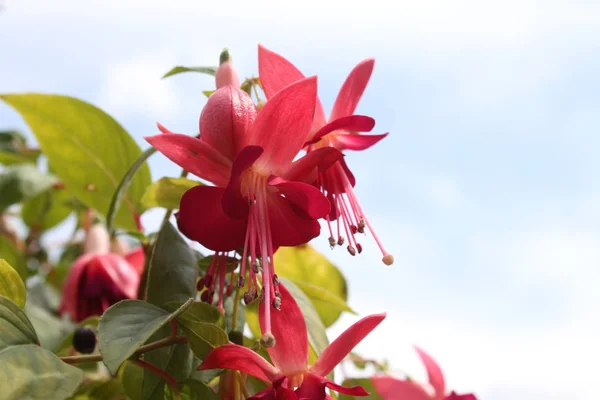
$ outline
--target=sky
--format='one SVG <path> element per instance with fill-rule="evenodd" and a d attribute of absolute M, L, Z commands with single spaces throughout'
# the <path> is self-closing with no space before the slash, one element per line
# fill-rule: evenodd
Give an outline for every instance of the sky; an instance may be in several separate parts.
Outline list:
<path fill-rule="evenodd" d="M 356 194 L 379 236 L 397 261 L 387 268 L 370 236 L 362 239 L 364 253 L 354 258 L 340 248 L 330 251 L 325 233 L 311 243 L 341 268 L 349 283 L 349 303 L 361 316 L 387 310 L 388 318 L 356 349 L 365 355 L 388 358 L 396 374 L 406 370 L 416 379 L 426 378 L 411 345 L 416 344 L 433 355 L 445 372 L 449 386 L 458 391 L 474 391 L 483 400 L 584 400 L 593 398 L 597 379 L 594 362 L 600 355 L 600 291 L 600 156 L 600 77 L 600 2 L 591 1 L 469 1 L 465 0 L 379 1 L 233 1 L 227 2 L 128 0 L 81 1 L 4 0 L 0 16 L 0 92 L 61 93 L 90 101 L 116 118 L 145 150 L 149 146 L 142 137 L 156 133 L 157 120 L 175 132 L 197 133 L 198 115 L 206 100 L 200 91 L 214 88 L 211 78 L 189 73 L 161 81 L 160 77 L 174 65 L 216 65 L 221 48 L 228 47 L 242 76 L 257 75 L 257 43 L 286 56 L 307 75 L 318 75 L 320 98 L 329 111 L 346 74 L 363 58 L 376 57 L 374 74 L 356 112 L 376 118 L 375 133 L 390 132 L 389 136 L 369 151 L 348 153 L 346 158 L 357 179 Z M 153 179 L 178 175 L 179 168 L 158 154 L 150 160 Z M 0 128 L 28 129 L 17 114 L 8 107 L 0 105 Z M 359 317 L 346 314 L 329 330 L 332 339 Z M 163 214 L 152 210 L 143 217 L 148 230 L 156 229 Z"/>

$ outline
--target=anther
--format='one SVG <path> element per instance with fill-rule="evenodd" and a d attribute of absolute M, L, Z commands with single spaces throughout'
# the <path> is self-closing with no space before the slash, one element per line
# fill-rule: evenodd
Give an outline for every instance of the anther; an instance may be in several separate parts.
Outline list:
<path fill-rule="evenodd" d="M 281 298 L 277 297 L 275 297 L 272 302 L 272 306 L 276 309 L 279 310 L 281 310 Z"/>
<path fill-rule="evenodd" d="M 260 340 L 260 344 L 265 348 L 269 348 L 275 346 L 276 342 L 276 340 L 274 336 L 270 333 L 266 333 L 264 334 L 263 334 Z"/>
<path fill-rule="evenodd" d="M 207 290 L 203 292 L 202 292 L 200 297 L 201 301 L 207 303 L 208 301 L 208 290 Z"/>
<path fill-rule="evenodd" d="M 330 246 L 332 249 L 336 246 L 336 242 L 335 238 L 334 238 L 330 236 L 328 239 L 329 241 Z"/>
<path fill-rule="evenodd" d="M 361 218 L 358 225 L 357 230 L 360 233 L 364 233 L 364 230 L 366 225 L 365 220 Z"/>
<path fill-rule="evenodd" d="M 356 247 L 359 254 L 362 252 L 362 245 L 360 243 L 356 243 Z"/>
<path fill-rule="evenodd" d="M 252 268 L 254 273 L 257 274 L 260 272 L 261 268 L 261 263 L 259 259 L 255 259 L 253 263 L 252 264 Z"/>
<path fill-rule="evenodd" d="M 347 251 L 353 256 L 357 255 L 356 254 L 356 252 L 355 248 L 350 245 L 347 246 Z"/>
<path fill-rule="evenodd" d="M 205 283 L 204 278 L 200 278 L 197 283 L 197 287 L 196 285 L 197 291 L 201 291 L 205 286 Z"/>
<path fill-rule="evenodd" d="M 393 255 L 389 254 L 386 254 L 382 259 L 382 260 L 384 264 L 389 266 L 393 264 L 394 263 L 394 259 Z"/>
<path fill-rule="evenodd" d="M 207 291 L 207 303 L 211 304 L 213 303 L 215 291 L 211 289 Z"/>
<path fill-rule="evenodd" d="M 207 288 L 211 286 L 213 277 L 212 276 L 207 274 L 203 279 L 204 279 L 204 284 Z"/>
<path fill-rule="evenodd" d="M 339 235 L 337 242 L 338 245 L 341 246 L 343 245 L 345 240 L 344 237 L 340 236 Z"/>
<path fill-rule="evenodd" d="M 278 286 L 280 282 L 278 277 L 277 274 L 274 274 L 272 280 L 274 286 Z"/>
<path fill-rule="evenodd" d="M 244 287 L 245 285 L 245 278 L 243 276 L 239 276 L 237 282 L 237 287 L 240 288 Z"/>
<path fill-rule="evenodd" d="M 353 235 L 356 234 L 358 229 L 356 225 L 351 225 L 350 228 L 351 232 Z"/>

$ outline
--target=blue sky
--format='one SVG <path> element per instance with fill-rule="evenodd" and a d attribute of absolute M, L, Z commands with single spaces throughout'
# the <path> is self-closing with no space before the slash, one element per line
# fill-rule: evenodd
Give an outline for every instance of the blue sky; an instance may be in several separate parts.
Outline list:
<path fill-rule="evenodd" d="M 393 366 L 422 378 L 424 373 L 409 345 L 414 342 L 432 353 L 445 370 L 450 385 L 459 390 L 475 390 L 483 400 L 581 400 L 590 398 L 596 376 L 592 363 L 600 354 L 599 336 L 600 230 L 599 130 L 600 126 L 600 41 L 600 3 L 591 1 L 380 1 L 307 1 L 295 3 L 264 1 L 203 4 L 195 1 L 113 0 L 80 2 L 73 0 L 5 0 L 0 17 L 0 92 L 57 92 L 85 99 L 108 111 L 146 148 L 142 136 L 154 134 L 156 120 L 175 131 L 194 133 L 204 100 L 201 92 L 214 86 L 210 78 L 189 74 L 160 81 L 160 76 L 174 65 L 214 65 L 222 47 L 229 46 L 241 75 L 257 74 L 257 46 L 258 42 L 290 59 L 307 75 L 318 74 L 320 96 L 328 111 L 346 75 L 360 59 L 376 57 L 375 73 L 357 111 L 377 118 L 376 132 L 391 132 L 385 140 L 368 151 L 348 154 L 347 159 L 358 180 L 356 191 L 366 212 L 397 262 L 390 268 L 380 264 L 380 254 L 369 238 L 363 239 L 364 254 L 352 259 L 344 250 L 329 251 L 325 234 L 312 243 L 342 268 L 350 283 L 350 304 L 362 314 L 387 311 L 388 319 L 358 349 L 366 353 L 389 358 Z M 150 162 L 154 178 L 178 175 L 179 168 L 157 155 Z M 26 128 L 16 113 L 0 105 L 0 128 Z M 346 315 L 330 330 L 333 338 L 357 318 Z M 144 218 L 149 229 L 155 229 L 161 213 L 151 212 Z"/>

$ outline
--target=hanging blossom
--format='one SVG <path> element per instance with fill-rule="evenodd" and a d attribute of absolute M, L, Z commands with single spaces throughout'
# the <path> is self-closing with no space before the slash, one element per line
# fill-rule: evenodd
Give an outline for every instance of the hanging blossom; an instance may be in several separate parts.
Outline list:
<path fill-rule="evenodd" d="M 282 312 L 275 313 L 271 319 L 271 329 L 276 338 L 274 346 L 266 349 L 273 365 L 248 347 L 232 344 L 225 344 L 211 351 L 204 359 L 198 370 L 202 370 L 222 368 L 241 371 L 269 383 L 269 387 L 249 398 L 248 400 L 286 399 L 290 400 L 303 399 L 315 400 L 332 399 L 326 393 L 326 388 L 353 396 L 365 396 L 370 395 L 361 386 L 345 387 L 333 382 L 326 377 L 353 349 L 362 340 L 386 318 L 385 313 L 367 316 L 357 322 L 344 332 L 327 347 L 312 366 L 308 366 L 308 344 L 307 327 L 301 310 L 288 290 L 280 283 L 280 293 L 282 300 Z M 265 332 L 267 318 L 262 308 L 258 311 L 261 330 Z"/>
<path fill-rule="evenodd" d="M 441 370 L 437 364 L 429 355 L 419 348 L 414 347 L 425 366 L 428 375 L 429 387 L 424 386 L 412 380 L 402 380 L 388 376 L 376 376 L 372 378 L 374 388 L 383 400 L 477 400 L 474 394 L 464 394 L 460 395 L 452 391 L 450 394 L 446 395 L 445 379 Z"/>
<path fill-rule="evenodd" d="M 211 302 L 218 283 L 220 292 L 219 307 L 223 306 L 223 297 L 227 294 L 226 285 L 227 261 L 235 250 L 242 255 L 238 287 L 244 287 L 247 270 L 249 279 L 244 299 L 247 304 L 264 295 L 265 313 L 269 322 L 270 305 L 278 309 L 281 303 L 273 261 L 273 254 L 279 246 L 294 246 L 306 243 L 321 233 L 318 219 L 325 217 L 330 211 L 329 201 L 317 188 L 304 182 L 308 176 L 325 170 L 343 156 L 336 148 L 324 148 L 293 161 L 303 146 L 311 126 L 316 99 L 317 77 L 304 78 L 283 89 L 258 111 L 248 94 L 238 88 L 239 82 L 230 62 L 222 62 L 217 73 L 217 89 L 209 98 L 200 116 L 198 138 L 174 133 L 159 125 L 160 134 L 145 139 L 181 168 L 215 185 L 193 187 L 182 196 L 177 220 L 180 231 L 189 238 L 216 252 L 211 264 L 200 285 L 207 288 L 203 301 Z M 366 116 L 341 121 L 349 129 L 357 129 L 370 121 Z M 262 285 L 261 293 L 257 278 L 260 274 Z M 266 332 L 271 331 L 267 321 Z"/>
<path fill-rule="evenodd" d="M 357 181 L 344 160 L 340 158 L 331 169 L 320 172 L 315 182 L 327 196 L 331 203 L 331 211 L 326 217 L 329 233 L 329 242 L 332 248 L 336 245 L 343 246 L 345 241 L 344 237 L 348 238 L 347 250 L 352 255 L 362 252 L 362 247 L 356 237 L 356 233 L 364 233 L 365 227 L 368 228 L 383 255 L 382 261 L 387 265 L 393 264 L 394 258 L 384 247 L 365 214 L 353 189 Z M 360 62 L 349 74 L 339 92 L 329 119 L 327 120 L 321 102 L 317 99 L 312 128 L 307 137 L 306 149 L 309 153 L 320 148 L 332 147 L 341 150 L 364 150 L 372 146 L 388 135 L 387 133 L 376 135 L 363 135 L 357 134 L 360 130 L 341 127 L 332 130 L 328 123 L 352 116 L 370 78 L 375 60 L 371 58 Z M 280 90 L 291 83 L 304 78 L 303 74 L 290 62 L 282 56 L 259 45 L 259 71 L 262 86 L 266 96 L 269 100 Z M 335 236 L 332 222 L 336 225 Z M 361 132 L 371 131 L 366 129 Z"/>
<path fill-rule="evenodd" d="M 112 251 L 108 232 L 104 226 L 99 223 L 87 229 L 83 247 L 83 254 L 77 258 L 71 267 L 63 285 L 63 293 L 59 310 L 60 314 L 68 313 L 75 322 L 79 322 L 88 317 L 102 315 L 107 308 L 121 300 L 137 298 L 137 292 L 144 266 L 144 253 L 141 247 L 131 251 L 123 243 L 115 244 Z"/>

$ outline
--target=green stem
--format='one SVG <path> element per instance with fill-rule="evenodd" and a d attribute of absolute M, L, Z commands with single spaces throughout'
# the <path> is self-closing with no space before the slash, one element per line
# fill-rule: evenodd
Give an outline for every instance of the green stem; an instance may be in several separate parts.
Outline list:
<path fill-rule="evenodd" d="M 236 287 L 236 293 L 234 301 L 232 316 L 232 331 L 235 331 L 237 323 L 237 316 L 240 300 L 240 298 L 241 288 L 237 287 L 237 284 Z"/>
<path fill-rule="evenodd" d="M 135 215 L 135 210 L 126 198 L 126 192 L 135 174 L 152 154 L 154 154 L 157 150 L 152 147 L 143 152 L 139 158 L 134 162 L 119 183 L 112 197 L 108 212 L 106 221 L 108 230 L 111 234 L 111 238 L 114 238 L 116 234 L 114 226 L 114 220 L 121 201 L 124 197 L 136 219 L 139 216 Z"/>

